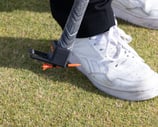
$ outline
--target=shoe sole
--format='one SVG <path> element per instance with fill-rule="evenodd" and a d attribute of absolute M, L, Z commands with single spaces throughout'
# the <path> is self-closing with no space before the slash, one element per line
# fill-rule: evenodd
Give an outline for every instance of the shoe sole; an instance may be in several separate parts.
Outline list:
<path fill-rule="evenodd" d="M 152 29 L 158 29 L 158 17 L 156 18 L 149 18 L 141 17 L 134 15 L 134 13 L 129 10 L 122 5 L 121 4 L 117 4 L 113 2 L 112 5 L 112 6 L 115 16 L 121 19 L 136 25 Z"/>
<path fill-rule="evenodd" d="M 92 77 L 90 77 L 90 75 L 86 72 L 84 68 L 82 68 L 82 65 L 79 67 L 76 68 L 81 72 L 91 81 L 94 86 L 103 92 L 105 92 L 105 93 L 115 97 L 123 100 L 134 101 L 139 101 L 148 100 L 153 98 L 157 96 L 158 96 L 158 89 L 155 89 L 155 87 L 150 89 L 141 91 L 142 90 L 138 91 L 139 90 L 135 91 L 123 91 L 115 89 L 110 88 L 105 86 L 106 85 L 102 85 L 95 81 L 94 81 Z M 76 63 L 82 63 L 79 60 L 79 58 L 78 60 L 76 55 L 75 57 L 74 53 L 72 58 L 71 56 L 70 63 L 78 62 Z"/>

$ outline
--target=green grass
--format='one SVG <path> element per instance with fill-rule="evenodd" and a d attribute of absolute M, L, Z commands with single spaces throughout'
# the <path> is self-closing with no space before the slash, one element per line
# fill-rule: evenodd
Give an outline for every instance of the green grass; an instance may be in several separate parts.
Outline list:
<path fill-rule="evenodd" d="M 29 48 L 35 48 L 44 51 L 48 51 L 51 40 L 59 38 L 62 31 L 51 15 L 48 0 L 44 1 L 32 0 L 24 1 L 26 0 L 1 0 L 0 3 L 0 127 L 68 127 L 157 127 L 158 123 L 158 97 L 151 100 L 140 102 L 132 102 L 120 100 L 102 93 L 91 84 L 86 77 L 75 69 L 56 69 L 45 71 L 41 71 L 41 63 L 40 63 L 29 58 L 28 51 Z M 119 26 L 133 37 L 132 47 L 138 52 L 155 71 L 158 71 L 158 59 L 157 61 L 158 53 L 158 31 L 154 30 L 151 30 L 135 26 L 119 20 Z"/>

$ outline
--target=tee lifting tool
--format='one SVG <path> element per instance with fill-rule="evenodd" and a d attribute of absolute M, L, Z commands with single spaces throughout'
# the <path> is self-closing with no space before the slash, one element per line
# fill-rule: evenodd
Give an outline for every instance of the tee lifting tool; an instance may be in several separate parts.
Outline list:
<path fill-rule="evenodd" d="M 33 60 L 34 59 L 44 62 L 46 64 L 43 64 L 43 70 L 44 70 L 55 67 L 76 67 L 81 65 L 77 63 L 68 63 L 68 60 L 67 62 L 70 53 L 73 47 L 73 45 L 75 42 L 76 36 L 80 27 L 82 21 L 86 10 L 89 2 L 89 0 L 74 0 L 74 2 L 71 10 L 67 20 L 62 34 L 59 40 L 57 41 L 53 41 L 51 48 L 51 52 L 47 53 L 46 53 L 32 49 L 30 49 L 30 56 Z"/>

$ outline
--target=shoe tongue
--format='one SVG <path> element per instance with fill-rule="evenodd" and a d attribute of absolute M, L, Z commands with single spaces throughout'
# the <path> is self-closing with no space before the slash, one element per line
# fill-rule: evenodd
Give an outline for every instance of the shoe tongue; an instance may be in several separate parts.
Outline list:
<path fill-rule="evenodd" d="M 114 30 L 113 29 L 115 28 L 110 28 L 112 29 L 104 34 L 106 35 L 103 35 L 107 38 L 106 51 L 106 55 L 111 58 L 114 59 L 115 59 L 118 54 L 119 50 L 118 52 L 118 46 L 117 42 L 114 41 L 117 41 L 117 36 L 119 35 L 115 35 Z M 109 32 L 111 32 L 110 34 L 109 36 Z"/>
<path fill-rule="evenodd" d="M 109 39 L 108 34 L 108 32 L 106 32 L 106 33 L 91 37 L 91 39 L 95 39 L 97 43 L 95 44 L 97 45 L 95 45 L 97 49 L 101 52 L 103 52 L 101 53 L 105 56 L 107 56 L 113 59 L 116 57 L 118 50 L 117 52 L 118 48 L 117 50 L 117 45 Z"/>
<path fill-rule="evenodd" d="M 116 43 L 110 39 L 108 33 L 110 32 L 105 32 L 107 33 L 100 34 L 96 36 L 90 37 L 90 39 L 95 40 L 96 40 L 95 46 L 98 50 L 102 54 L 105 56 L 107 56 L 113 59 L 115 59 L 115 58 L 118 53 L 116 52 L 118 52 L 117 49 L 118 51 Z"/>
<path fill-rule="evenodd" d="M 109 43 L 109 45 L 106 50 L 107 50 L 107 53 L 109 57 L 113 59 L 117 56 L 118 52 L 118 50 L 116 46 L 117 45 L 113 43 Z"/>
<path fill-rule="evenodd" d="M 102 34 L 100 34 L 96 36 L 91 37 L 90 39 L 92 39 L 96 40 L 96 42 L 95 47 L 101 52 L 103 52 L 101 53 L 105 56 L 111 57 L 109 58 L 114 59 L 118 56 L 119 52 L 118 50 L 118 46 L 117 42 L 116 42 L 119 35 L 116 35 L 118 34 L 113 31 L 115 31 L 114 28 L 115 27 L 111 28 L 111 31 L 110 31 L 110 30 Z M 109 32 L 112 32 L 110 34 L 110 35 L 109 37 Z"/>

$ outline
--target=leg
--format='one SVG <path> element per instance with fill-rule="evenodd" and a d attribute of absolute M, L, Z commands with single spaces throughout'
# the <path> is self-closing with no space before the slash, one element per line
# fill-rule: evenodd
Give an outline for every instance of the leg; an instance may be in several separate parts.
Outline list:
<path fill-rule="evenodd" d="M 111 11 L 111 6 L 110 1 L 103 0 L 103 1 L 99 0 L 95 0 L 90 3 L 85 16 L 78 35 L 79 39 L 77 37 L 69 58 L 69 63 L 79 63 L 82 65 L 76 69 L 80 71 L 99 89 L 104 92 L 111 95 L 122 99 L 136 101 L 141 100 L 145 100 L 150 99 L 158 95 L 158 74 L 151 69 L 148 65 L 144 63 L 143 59 L 128 45 L 129 39 L 127 35 L 114 24 L 114 18 Z M 60 22 L 54 14 L 54 16 L 63 28 L 66 20 L 67 16 L 66 14 L 64 20 Z M 103 20 L 107 23 L 100 24 L 97 22 L 102 22 Z M 105 18 L 99 17 L 100 12 Z M 67 15 L 70 11 L 69 9 L 66 12 Z M 93 26 L 89 25 L 92 21 Z M 83 28 L 86 31 L 82 31 Z M 98 17 L 95 15 L 99 15 Z M 97 26 L 99 29 L 98 31 Z"/>
<path fill-rule="evenodd" d="M 91 0 L 86 12 L 83 20 L 79 31 L 78 33 L 78 37 L 86 37 L 93 36 L 97 34 L 102 33 L 109 30 L 109 28 L 115 24 L 113 13 L 111 6 L 111 0 L 102 0 L 100 3 L 100 0 Z M 63 29 L 70 11 L 73 3 L 73 0 L 66 1 L 60 0 L 50 0 L 51 10 L 53 16 Z M 93 16 L 92 14 L 93 12 Z"/>

